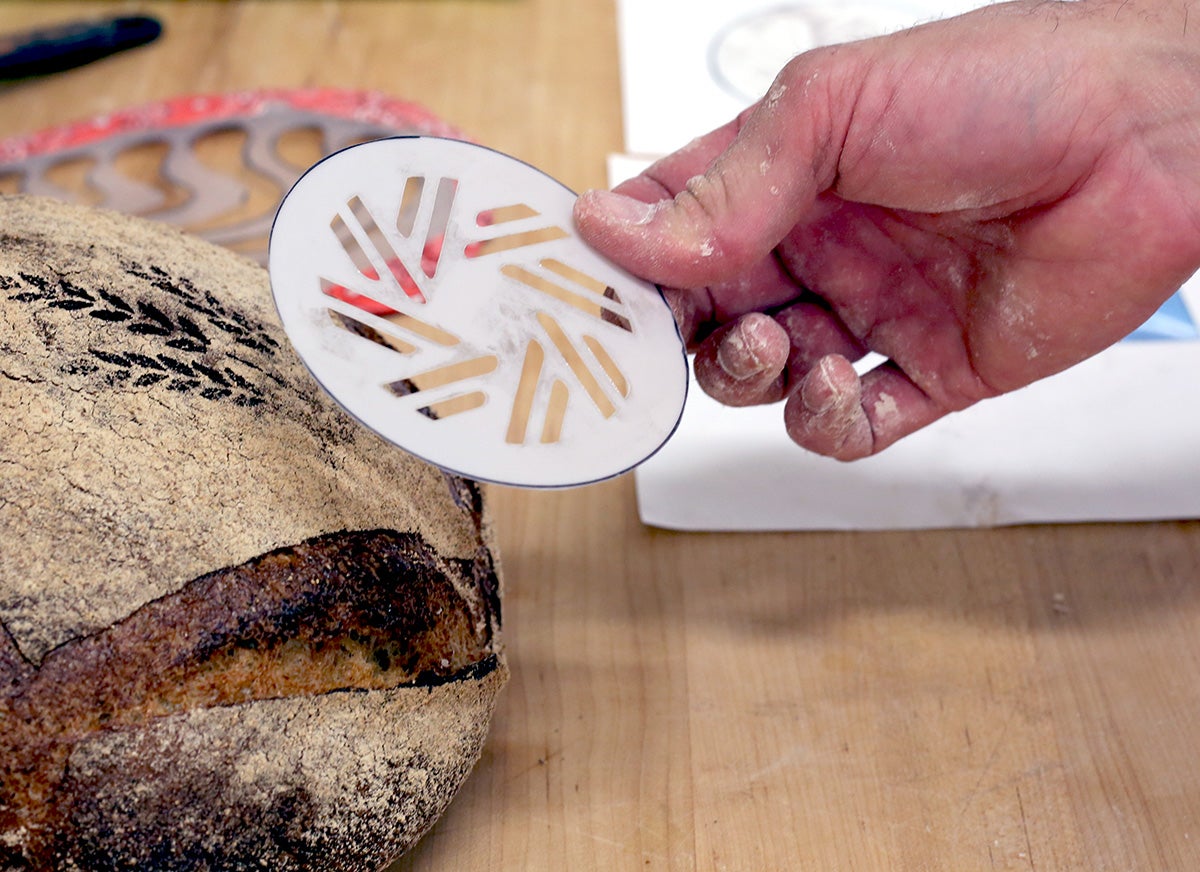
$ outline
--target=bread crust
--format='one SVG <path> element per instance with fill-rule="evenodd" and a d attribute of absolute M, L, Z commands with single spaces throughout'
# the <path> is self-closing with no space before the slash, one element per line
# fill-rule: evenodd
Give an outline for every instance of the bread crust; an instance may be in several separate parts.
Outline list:
<path fill-rule="evenodd" d="M 391 448 L 352 421 L 320 391 L 290 351 L 272 310 L 265 271 L 237 256 L 151 222 L 34 198 L 0 197 L 0 534 L 6 544 L 0 551 L 0 869 L 359 869 L 383 867 L 419 838 L 440 814 L 480 754 L 497 693 L 507 677 L 500 637 L 500 574 L 482 490 Z"/>
<path fill-rule="evenodd" d="M 142 730 L 99 733 L 73 749 L 63 794 L 72 802 L 68 825 L 58 832 L 53 868 L 70 870 L 137 869 L 198 869 L 359 870 L 378 868 L 402 854 L 440 815 L 477 757 L 484 740 L 494 697 L 506 678 L 495 656 L 481 663 L 473 673 L 440 685 L 369 692 L 353 691 L 264 701 L 250 705 L 205 708 L 157 720 Z M 137 822 L 123 830 L 115 821 Z"/>

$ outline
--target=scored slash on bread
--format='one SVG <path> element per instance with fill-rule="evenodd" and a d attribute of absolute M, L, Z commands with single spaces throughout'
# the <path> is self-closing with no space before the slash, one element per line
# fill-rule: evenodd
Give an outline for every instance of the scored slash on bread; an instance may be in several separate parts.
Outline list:
<path fill-rule="evenodd" d="M 154 601 L 106 630 L 59 646 L 12 688 L 9 702 L 10 728 L 0 735 L 0 755 L 17 774 L 14 812 L 47 841 L 34 852 L 69 857 L 82 854 L 81 844 L 110 854 L 115 846 L 104 844 L 79 819 L 85 808 L 95 817 L 104 804 L 96 798 L 112 794 L 114 772 L 144 770 L 144 760 L 112 751 L 131 745 L 112 736 L 154 728 L 155 719 L 203 708 L 225 707 L 260 700 L 310 698 L 336 691 L 422 687 L 429 691 L 452 682 L 483 683 L 500 667 L 492 647 L 491 628 L 437 568 L 437 558 L 417 536 L 386 531 L 363 531 L 321 537 L 194 580 L 178 592 Z M 209 761 L 171 794 L 192 803 L 205 795 L 207 781 L 219 780 L 227 804 L 238 798 L 219 762 Z M 155 770 L 185 771 L 177 747 L 158 750 Z M 144 863 L 148 858 L 144 832 L 120 851 Z M 421 777 L 438 782 L 460 775 L 425 767 Z M 138 808 L 137 791 L 131 789 L 118 808 Z M 30 801 L 48 792 L 59 796 L 53 805 Z M 402 793 L 385 778 L 373 789 Z M 105 789 L 98 790 L 96 767 L 105 772 Z M 403 783 L 404 770 L 395 770 L 391 780 Z M 94 752 L 107 748 L 99 762 Z"/>

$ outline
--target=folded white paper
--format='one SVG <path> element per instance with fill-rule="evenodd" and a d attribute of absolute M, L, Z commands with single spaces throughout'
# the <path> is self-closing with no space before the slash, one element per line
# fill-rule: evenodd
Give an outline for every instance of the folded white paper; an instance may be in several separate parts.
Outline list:
<path fill-rule="evenodd" d="M 668 528 L 702 530 L 886 529 L 978 526 L 1034 522 L 1200 518 L 1200 341 L 1127 340 L 1062 374 L 951 415 L 868 459 L 845 464 L 808 453 L 791 442 L 784 432 L 781 405 L 740 409 L 721 406 L 692 386 L 681 425 L 670 442 L 636 472 L 639 513 L 644 523 Z M 1200 304 L 1200 282 L 1192 281 L 1183 293 L 1194 305 Z"/>

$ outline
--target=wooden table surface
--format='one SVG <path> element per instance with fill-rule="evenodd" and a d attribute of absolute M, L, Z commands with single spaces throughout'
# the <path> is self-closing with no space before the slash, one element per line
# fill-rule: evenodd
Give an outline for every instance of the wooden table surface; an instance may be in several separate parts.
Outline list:
<path fill-rule="evenodd" d="M 812 534 L 678 534 L 645 528 L 637 519 L 630 476 L 606 484 L 562 493 L 491 490 L 506 572 L 506 638 L 512 670 L 484 757 L 444 818 L 396 870 L 947 870 L 1196 870 L 1200 864 L 1200 525 L 1192 523 L 1023 527 L 980 531 Z M 0 29 L 9 30 L 109 11 L 148 11 L 163 18 L 168 32 L 158 44 L 80 70 L 0 89 L 0 137 L 176 95 L 260 87 L 325 85 L 375 89 L 422 103 L 478 140 L 532 162 L 577 189 L 605 184 L 604 156 L 622 145 L 613 0 L 406 0 L 402 2 L 37 2 L 0 2 Z"/>

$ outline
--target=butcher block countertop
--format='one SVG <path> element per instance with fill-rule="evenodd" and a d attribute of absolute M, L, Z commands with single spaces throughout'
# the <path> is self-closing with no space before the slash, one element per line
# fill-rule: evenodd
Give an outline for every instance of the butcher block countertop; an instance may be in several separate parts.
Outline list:
<path fill-rule="evenodd" d="M 504 622 L 512 679 L 502 696 L 484 756 L 444 818 L 395 869 L 467 872 L 690 870 L 867 870 L 1179 870 L 1200 870 L 1200 523 L 1084 525 L 896 533 L 685 534 L 646 528 L 637 517 L 631 476 L 567 492 L 490 491 L 506 577 Z M 186 94 L 318 85 L 372 89 L 419 102 L 473 138 L 539 166 L 576 190 L 605 184 L 605 156 L 623 145 L 613 0 L 458 0 L 126 3 L 29 1 L 0 3 L 0 29 L 8 31 L 109 12 L 149 12 L 167 25 L 159 42 L 78 70 L 0 88 L 0 137 Z"/>

